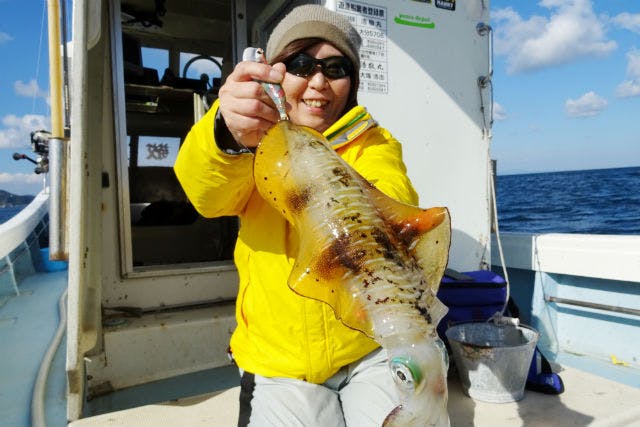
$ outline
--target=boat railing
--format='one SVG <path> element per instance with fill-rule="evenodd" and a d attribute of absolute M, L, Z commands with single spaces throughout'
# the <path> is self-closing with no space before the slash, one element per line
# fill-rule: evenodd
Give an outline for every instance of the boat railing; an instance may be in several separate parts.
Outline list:
<path fill-rule="evenodd" d="M 540 234 L 507 232 L 501 232 L 500 237 L 503 249 L 506 267 L 541 272 L 619 281 L 636 282 L 640 283 L 640 264 L 637 260 L 640 256 L 640 235 L 610 235 L 547 233 Z M 492 237 L 492 265 L 500 266 L 499 252 L 495 233 Z"/>
<path fill-rule="evenodd" d="M 559 233 L 539 234 L 502 232 L 500 238 L 505 265 L 503 269 L 496 236 L 492 239 L 492 269 L 500 274 L 507 269 L 512 297 L 520 309 L 521 320 L 542 332 L 539 344 L 560 363 L 586 364 L 585 360 L 599 361 L 598 369 L 608 372 L 604 376 L 620 375 L 620 381 L 636 386 L 640 383 L 640 374 L 632 375 L 629 370 L 620 373 L 615 369 L 621 366 L 640 368 L 636 343 L 640 340 L 640 263 L 640 235 L 563 234 Z"/>
<path fill-rule="evenodd" d="M 16 215 L 0 226 L 0 267 L 0 295 L 13 294 L 20 295 L 18 284 L 21 278 L 34 273 L 40 256 L 39 247 L 40 236 L 47 228 L 46 224 L 49 196 L 48 190 L 45 189 L 36 196 L 32 202 Z"/>

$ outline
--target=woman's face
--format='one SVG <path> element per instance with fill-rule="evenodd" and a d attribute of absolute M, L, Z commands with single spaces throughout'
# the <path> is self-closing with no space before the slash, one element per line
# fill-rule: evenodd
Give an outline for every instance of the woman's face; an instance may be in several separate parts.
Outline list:
<path fill-rule="evenodd" d="M 351 82 L 350 76 L 333 79 L 327 78 L 317 66 L 317 71 L 306 77 L 300 77 L 287 72 L 282 83 L 283 88 L 286 95 L 286 99 L 291 108 L 287 111 L 290 118 L 296 124 L 310 127 L 320 132 L 326 131 L 341 115 L 347 103 Z M 344 56 L 337 48 L 326 42 L 321 42 L 310 47 L 303 52 L 312 57 L 319 59 L 335 56 Z"/>

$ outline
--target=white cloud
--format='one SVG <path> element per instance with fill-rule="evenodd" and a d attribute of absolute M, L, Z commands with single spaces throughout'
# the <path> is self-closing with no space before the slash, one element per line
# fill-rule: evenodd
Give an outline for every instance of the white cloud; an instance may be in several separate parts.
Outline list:
<path fill-rule="evenodd" d="M 47 91 L 41 89 L 38 84 L 36 80 L 32 79 L 27 83 L 25 83 L 20 80 L 14 82 L 14 90 L 17 95 L 30 98 L 40 97 L 41 98 L 47 99 L 49 95 Z"/>
<path fill-rule="evenodd" d="M 0 148 L 25 148 L 30 146 L 30 133 L 33 131 L 50 128 L 49 119 L 41 115 L 28 114 L 21 117 L 13 115 L 8 115 L 2 118 L 2 122 L 3 128 L 0 128 Z"/>
<path fill-rule="evenodd" d="M 493 106 L 493 118 L 498 121 L 505 120 L 507 119 L 507 115 L 506 110 L 502 105 L 494 101 Z"/>
<path fill-rule="evenodd" d="M 620 27 L 636 33 L 640 33 L 640 14 L 632 14 L 625 12 L 615 16 L 611 20 L 614 24 Z"/>
<path fill-rule="evenodd" d="M 618 47 L 615 41 L 607 40 L 602 22 L 593 12 L 591 0 L 542 0 L 539 5 L 549 10 L 549 17 L 536 15 L 525 20 L 510 7 L 492 12 L 492 20 L 495 33 L 495 54 L 506 56 L 508 73 L 517 73 L 565 64 L 583 57 L 600 57 L 608 54 Z"/>
<path fill-rule="evenodd" d="M 616 88 L 616 96 L 622 98 L 626 98 L 631 97 L 640 96 L 640 80 L 626 80 L 619 84 Z"/>
<path fill-rule="evenodd" d="M 6 42 L 13 40 L 13 37 L 6 33 L 0 31 L 0 44 Z"/>
<path fill-rule="evenodd" d="M 30 174 L 22 173 L 17 173 L 13 174 L 1 172 L 0 175 L 0 184 L 38 184 L 42 182 L 42 176 L 34 173 Z"/>
<path fill-rule="evenodd" d="M 640 51 L 635 49 L 627 52 L 627 71 L 626 69 L 627 79 L 617 86 L 616 91 L 616 96 L 623 98 L 629 97 L 640 96 Z"/>
<path fill-rule="evenodd" d="M 627 69 L 627 75 L 636 78 L 640 78 L 640 51 L 638 50 L 634 49 L 626 53 L 628 62 Z"/>
<path fill-rule="evenodd" d="M 14 174 L 0 172 L 0 188 L 11 193 L 21 195 L 30 194 L 34 195 L 40 192 L 43 188 L 45 176 L 43 174 L 27 173 L 12 173 Z"/>
<path fill-rule="evenodd" d="M 568 99 L 565 103 L 565 111 L 569 117 L 585 117 L 594 116 L 598 114 L 606 108 L 608 104 L 606 100 L 592 91 L 587 93 L 586 93 L 577 99 Z"/>

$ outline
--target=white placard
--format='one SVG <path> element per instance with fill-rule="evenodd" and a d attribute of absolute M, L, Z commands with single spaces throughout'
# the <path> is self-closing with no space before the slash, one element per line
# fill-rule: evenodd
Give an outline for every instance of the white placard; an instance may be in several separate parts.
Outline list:
<path fill-rule="evenodd" d="M 360 50 L 360 56 L 361 66 L 359 91 L 371 93 L 384 94 L 388 92 L 387 19 L 387 8 L 354 1 L 336 1 L 336 11 L 346 17 L 362 37 L 362 46 Z"/>

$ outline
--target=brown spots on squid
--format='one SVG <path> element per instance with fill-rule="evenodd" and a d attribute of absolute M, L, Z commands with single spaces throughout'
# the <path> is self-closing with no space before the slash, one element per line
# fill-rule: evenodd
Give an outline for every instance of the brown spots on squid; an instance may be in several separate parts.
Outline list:
<path fill-rule="evenodd" d="M 342 220 L 345 221 L 349 221 L 360 224 L 362 223 L 361 214 L 362 213 L 356 213 L 351 215 L 343 217 Z M 361 237 L 366 237 L 366 234 L 362 233 Z"/>
<path fill-rule="evenodd" d="M 312 195 L 312 191 L 310 187 L 306 187 L 299 191 L 293 191 L 289 192 L 286 196 L 286 201 L 287 205 L 293 213 L 297 213 L 303 211 L 308 205 L 310 199 Z"/>
<path fill-rule="evenodd" d="M 397 250 L 394 246 L 389 237 L 384 231 L 376 227 L 371 232 L 372 236 L 380 248 L 376 250 L 378 250 L 385 259 L 398 261 L 396 252 Z"/>
<path fill-rule="evenodd" d="M 398 237 L 402 240 L 404 244 L 408 246 L 419 236 L 418 228 L 411 226 L 414 225 L 407 221 L 403 222 L 399 223 L 393 225 L 394 231 Z"/>
<path fill-rule="evenodd" d="M 327 201 L 326 206 L 327 208 L 331 208 L 332 204 L 335 205 L 339 205 L 340 203 L 340 201 L 339 200 L 334 198 L 335 197 L 330 197 L 328 203 Z"/>
<path fill-rule="evenodd" d="M 352 244 L 351 237 L 347 234 L 342 234 L 334 239 L 326 250 L 319 254 L 317 265 L 318 270 L 323 277 L 330 277 L 335 275 L 336 269 L 345 268 L 355 274 L 361 272 L 366 255 L 366 251 Z"/>
<path fill-rule="evenodd" d="M 432 322 L 432 318 L 430 313 L 429 312 L 427 307 L 422 307 L 419 303 L 415 303 L 414 307 L 427 321 L 427 322 L 431 324 Z M 419 296 L 418 299 L 420 298 Z"/>
<path fill-rule="evenodd" d="M 387 259 L 391 258 L 394 250 L 394 248 L 389 238 L 386 233 L 382 230 L 378 228 L 372 230 L 371 234 L 374 239 L 380 246 L 383 253 L 383 256 Z"/>
<path fill-rule="evenodd" d="M 332 169 L 332 171 L 333 175 L 337 177 L 339 182 L 346 187 L 352 186 L 351 185 L 351 176 L 346 168 L 342 167 L 336 167 Z"/>

